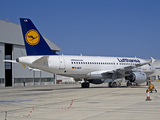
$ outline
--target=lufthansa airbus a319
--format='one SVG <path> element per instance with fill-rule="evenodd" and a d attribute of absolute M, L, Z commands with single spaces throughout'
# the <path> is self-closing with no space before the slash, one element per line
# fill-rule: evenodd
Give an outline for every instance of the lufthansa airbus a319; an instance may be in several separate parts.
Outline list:
<path fill-rule="evenodd" d="M 55 74 L 71 77 L 84 79 L 84 82 L 81 83 L 81 87 L 84 88 L 89 88 L 90 84 L 90 83 L 97 84 L 102 84 L 105 80 L 106 79 L 112 79 L 112 81 L 108 83 L 109 88 L 110 87 L 116 87 L 117 85 L 115 81 L 117 79 L 124 78 L 129 81 L 133 82 L 137 84 L 140 84 L 146 81 L 147 77 L 151 75 L 154 71 L 154 68 L 150 65 L 155 61 L 152 57 L 150 61 L 147 61 L 143 59 L 138 58 L 116 57 L 107 57 L 85 56 L 80 56 L 62 55 L 58 55 L 52 51 L 39 32 L 30 19 L 24 18 L 20 18 L 20 21 L 26 49 L 27 54 L 28 55 L 24 57 L 20 57 L 16 59 L 16 62 L 26 65 L 32 68 L 41 70 L 52 73 L 57 73 Z"/>

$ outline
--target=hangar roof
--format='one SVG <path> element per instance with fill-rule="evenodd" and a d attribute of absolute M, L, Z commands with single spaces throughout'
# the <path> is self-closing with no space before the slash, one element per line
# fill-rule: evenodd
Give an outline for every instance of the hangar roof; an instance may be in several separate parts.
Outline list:
<path fill-rule="evenodd" d="M 21 26 L 18 24 L 16 24 L 11 22 L 0 20 L 0 42 L 2 43 L 6 43 L 20 45 L 24 46 L 23 36 L 22 35 Z M 43 39 L 44 38 L 51 49 L 56 52 L 56 51 L 60 51 L 61 49 L 55 44 L 45 37 L 43 35 Z"/>

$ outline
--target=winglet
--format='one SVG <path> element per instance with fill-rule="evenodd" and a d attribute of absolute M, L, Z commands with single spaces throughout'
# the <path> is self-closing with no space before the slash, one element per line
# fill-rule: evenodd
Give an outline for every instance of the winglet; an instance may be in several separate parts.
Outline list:
<path fill-rule="evenodd" d="M 154 63 L 156 61 L 152 56 L 151 58 L 151 62 Z"/>

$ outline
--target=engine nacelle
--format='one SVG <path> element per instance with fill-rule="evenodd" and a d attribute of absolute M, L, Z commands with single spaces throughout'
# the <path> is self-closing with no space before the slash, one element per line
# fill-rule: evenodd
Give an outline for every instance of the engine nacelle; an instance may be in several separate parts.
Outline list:
<path fill-rule="evenodd" d="M 134 72 L 129 75 L 125 77 L 125 79 L 130 81 L 136 83 L 140 84 L 146 81 L 147 77 L 147 75 L 143 72 Z"/>
<path fill-rule="evenodd" d="M 89 81 L 89 83 L 97 84 L 101 84 L 106 80 L 102 79 L 90 79 L 86 81 Z"/>

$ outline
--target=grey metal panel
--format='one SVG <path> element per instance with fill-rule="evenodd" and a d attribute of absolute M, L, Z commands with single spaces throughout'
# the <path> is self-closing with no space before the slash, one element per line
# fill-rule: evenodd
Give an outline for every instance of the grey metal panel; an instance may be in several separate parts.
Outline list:
<path fill-rule="evenodd" d="M 3 62 L 4 58 L 4 44 L 0 43 L 0 78 L 4 78 L 5 77 L 4 66 L 5 63 Z"/>
<path fill-rule="evenodd" d="M 1 27 L 0 32 L 0 37 L 1 35 L 0 40 L 0 42 L 14 44 L 24 45 L 23 41 L 21 40 L 23 40 L 22 36 L 22 32 L 20 32 L 21 28 L 20 30 L 20 25 L 5 21 L 0 20 L 0 29 Z"/>
<path fill-rule="evenodd" d="M 12 59 L 14 60 L 19 57 L 26 56 L 26 51 L 24 46 L 17 45 L 13 45 L 13 54 Z"/>
<path fill-rule="evenodd" d="M 42 78 L 53 78 L 55 76 L 51 73 L 50 73 L 42 71 Z"/>
<path fill-rule="evenodd" d="M 3 43 L 15 44 L 24 46 L 23 36 L 22 35 L 21 26 L 17 24 L 11 22 L 0 20 L 0 37 L 1 35 L 0 40 L 0 42 Z M 61 49 L 55 44 L 45 37 L 43 36 L 46 41 L 50 47 L 53 51 L 60 51 Z"/>

